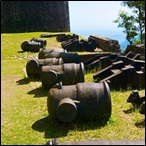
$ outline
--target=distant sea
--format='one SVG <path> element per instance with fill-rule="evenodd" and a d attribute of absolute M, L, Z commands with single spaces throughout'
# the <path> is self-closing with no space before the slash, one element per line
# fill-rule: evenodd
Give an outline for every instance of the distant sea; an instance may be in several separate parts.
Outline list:
<path fill-rule="evenodd" d="M 84 30 L 80 30 L 76 29 L 77 30 L 71 30 L 71 32 L 72 32 L 79 35 L 84 37 L 87 38 L 91 35 L 97 35 L 108 38 L 119 41 L 120 46 L 121 50 L 121 52 L 124 52 L 127 46 L 128 44 L 129 46 L 129 42 L 125 39 L 126 35 L 122 32 L 118 31 L 107 30 L 109 31 L 105 30 L 104 31 L 102 30 L 103 31 L 97 30 L 86 30 L 88 29 Z"/>

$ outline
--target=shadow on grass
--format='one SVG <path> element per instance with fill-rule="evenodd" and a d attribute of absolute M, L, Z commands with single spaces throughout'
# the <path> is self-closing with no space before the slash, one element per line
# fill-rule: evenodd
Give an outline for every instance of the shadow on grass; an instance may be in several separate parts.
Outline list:
<path fill-rule="evenodd" d="M 47 138 L 56 138 L 63 137 L 67 136 L 67 134 L 70 130 L 75 131 L 85 131 L 89 129 L 91 130 L 95 129 L 99 129 L 103 127 L 107 124 L 107 121 L 103 122 L 99 121 L 100 122 L 96 121 L 90 121 L 86 122 L 82 120 L 78 119 L 77 119 L 73 122 L 69 123 L 57 122 L 50 119 L 48 115 L 47 117 L 41 119 L 37 121 L 32 125 L 32 129 L 40 132 L 44 132 L 44 137 Z"/>
<path fill-rule="evenodd" d="M 123 111 L 124 113 L 129 114 L 136 111 L 138 109 L 135 107 L 131 107 L 130 109 L 124 110 Z"/>
<path fill-rule="evenodd" d="M 17 51 L 17 53 L 24 53 L 26 51 Z"/>
<path fill-rule="evenodd" d="M 28 78 L 25 78 L 21 79 L 15 82 L 19 85 L 22 85 L 27 84 L 31 82 L 38 82 L 38 80 L 36 80 Z"/>
<path fill-rule="evenodd" d="M 32 90 L 27 93 L 30 94 L 34 94 L 34 98 L 45 97 L 43 96 L 47 97 L 48 93 L 49 90 L 42 88 L 44 87 L 39 87 L 37 88 Z"/>
<path fill-rule="evenodd" d="M 65 126 L 67 125 L 63 124 L 60 124 L 56 123 L 50 119 L 48 118 L 50 117 L 47 117 L 43 118 L 37 121 L 32 125 L 32 129 L 40 132 L 44 132 L 44 137 L 47 138 L 53 138 L 58 137 L 56 138 L 66 136 L 68 132 L 72 125 Z"/>
<path fill-rule="evenodd" d="M 19 85 L 22 85 L 30 83 L 30 79 L 28 78 L 24 78 L 22 79 L 21 79 L 15 82 Z"/>
<path fill-rule="evenodd" d="M 137 122 L 136 121 L 135 126 L 139 128 L 144 128 L 145 126 L 145 119 L 141 120 L 143 121 Z"/>

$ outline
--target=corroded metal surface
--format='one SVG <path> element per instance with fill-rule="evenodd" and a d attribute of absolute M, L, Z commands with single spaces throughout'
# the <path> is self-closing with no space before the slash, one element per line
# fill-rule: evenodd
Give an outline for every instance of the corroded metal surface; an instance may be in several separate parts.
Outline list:
<path fill-rule="evenodd" d="M 57 115 L 60 120 L 64 122 L 70 122 L 74 120 L 76 118 L 77 114 L 77 107 L 73 100 L 69 98 L 64 98 L 60 100 L 58 105 L 57 108 Z"/>
<path fill-rule="evenodd" d="M 23 43 L 22 41 L 21 47 L 23 51 L 37 52 L 39 52 L 39 51 L 41 47 L 41 43 L 40 42 L 30 41 L 24 41 Z"/>
<path fill-rule="evenodd" d="M 72 38 L 70 39 L 69 39 L 65 41 L 62 43 L 61 44 L 62 48 L 66 49 L 68 52 L 74 52 L 78 51 L 80 52 L 84 51 L 89 52 L 94 52 L 94 51 L 96 48 L 96 42 L 94 38 L 89 38 L 87 41 L 82 39 L 80 40 L 77 38 Z"/>
<path fill-rule="evenodd" d="M 130 89 L 137 89 L 135 88 L 140 89 L 141 87 L 141 89 L 145 88 L 145 72 L 143 71 L 136 71 L 134 67 L 132 66 L 128 66 L 124 67 L 118 70 L 110 70 L 110 71 L 112 74 L 102 79 L 101 77 L 101 80 L 99 76 L 99 79 L 97 73 L 95 78 L 94 76 L 94 78 L 98 79 L 98 82 L 109 81 L 110 83 L 111 90 L 112 89 L 118 90 L 123 89 L 125 90 Z M 108 67 L 104 70 L 109 70 Z"/>
<path fill-rule="evenodd" d="M 79 37 L 79 35 L 73 34 L 72 35 L 68 34 L 62 34 L 58 36 L 57 35 L 56 40 L 60 42 L 66 41 L 72 39 L 76 39 L 74 38 L 78 39 Z"/>
<path fill-rule="evenodd" d="M 144 101 L 141 106 L 140 109 L 139 113 L 142 114 L 146 115 L 145 114 L 145 101 Z"/>
<path fill-rule="evenodd" d="M 140 57 L 139 55 L 131 56 L 131 52 L 130 52 L 125 56 L 123 56 L 118 54 L 112 55 L 101 57 L 100 58 L 85 66 L 85 70 L 94 70 L 92 69 L 100 70 L 93 75 L 93 79 L 97 82 L 107 81 L 111 83 L 111 85 L 110 83 L 112 89 L 128 89 L 132 88 L 130 89 L 138 88 L 136 89 L 144 88 L 145 86 L 145 61 L 141 60 L 134 60 L 133 58 L 141 59 L 138 57 Z"/>
<path fill-rule="evenodd" d="M 62 82 L 63 85 L 73 85 L 80 82 L 84 82 L 84 66 L 82 62 L 78 64 L 74 63 L 65 63 L 61 65 L 44 66 L 42 66 L 41 71 L 41 78 L 42 86 L 45 88 L 49 88 L 49 89 L 57 83 Z"/>
<path fill-rule="evenodd" d="M 105 121 L 110 119 L 112 107 L 111 103 L 110 90 L 110 89 L 107 83 L 106 82 L 100 83 L 96 83 L 92 82 L 90 83 L 78 83 L 75 85 L 62 86 L 61 88 L 55 87 L 50 89 L 48 94 L 47 103 L 48 110 L 49 114 L 49 117 L 53 120 L 57 120 L 64 122 L 71 122 L 76 119 L 81 119 L 85 121 L 100 120 L 104 119 Z M 62 107 L 61 113 L 60 111 L 58 116 L 57 112 L 58 114 L 58 108 L 60 105 L 61 100 L 67 106 Z M 70 100 L 66 102 L 66 98 L 70 98 Z M 69 110 L 73 112 L 69 112 L 69 111 Z M 68 120 L 68 116 L 70 117 Z"/>
<path fill-rule="evenodd" d="M 68 53 L 66 50 L 62 49 L 43 49 L 38 53 L 38 57 L 39 59 L 52 58 L 53 57 L 58 58 L 62 58 L 65 64 L 66 63 L 80 63 L 80 61 L 78 53 Z"/>
<path fill-rule="evenodd" d="M 137 54 L 133 57 L 132 53 L 130 52 L 128 53 L 124 56 L 116 53 L 108 54 L 109 55 L 103 54 L 99 54 L 94 57 L 87 60 L 83 62 L 85 66 L 85 70 L 89 70 L 88 71 L 96 69 L 94 70 L 99 71 L 97 70 L 105 68 L 107 67 L 113 63 L 113 62 L 122 61 L 123 61 L 124 65 L 130 65 L 134 66 L 137 71 L 141 70 L 142 67 L 144 67 L 145 63 L 146 62 L 140 59 L 140 55 L 138 54 Z"/>
<path fill-rule="evenodd" d="M 34 38 L 33 37 L 30 41 L 40 42 L 41 44 L 41 48 L 43 48 L 47 45 L 47 41 L 45 40 Z"/>
<path fill-rule="evenodd" d="M 47 65 L 51 65 L 49 66 L 54 65 L 59 65 L 63 64 L 63 59 L 61 58 L 47 58 L 45 59 L 31 59 L 27 61 L 26 68 L 26 72 L 28 77 L 34 79 L 38 79 L 38 81 L 41 77 L 41 67 Z"/>
<path fill-rule="evenodd" d="M 59 48 L 53 49 L 49 49 L 43 48 L 39 51 L 38 55 L 38 59 L 45 59 L 45 55 L 49 53 L 56 52 L 68 52 L 66 50 Z"/>
<path fill-rule="evenodd" d="M 133 90 L 130 94 L 127 99 L 127 102 L 132 104 L 133 106 L 140 107 L 145 100 L 145 94 L 141 95 L 140 95 L 138 90 Z"/>

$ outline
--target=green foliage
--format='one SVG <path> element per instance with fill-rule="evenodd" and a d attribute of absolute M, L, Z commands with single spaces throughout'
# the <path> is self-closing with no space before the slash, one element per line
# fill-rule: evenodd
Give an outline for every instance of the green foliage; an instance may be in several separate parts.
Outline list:
<path fill-rule="evenodd" d="M 145 1 L 122 1 L 121 5 L 126 6 L 127 6 L 132 10 L 133 14 L 134 15 L 127 15 L 129 14 L 123 11 L 120 11 L 119 13 L 119 17 L 115 20 L 112 22 L 117 23 L 118 23 L 118 27 L 120 27 L 124 28 L 124 31 L 122 31 L 126 34 L 126 38 L 129 42 L 131 44 L 134 42 L 135 38 L 135 37 L 139 36 L 140 38 L 141 43 L 144 43 L 145 41 L 145 11 Z"/>
<path fill-rule="evenodd" d="M 141 44 L 141 41 L 136 39 L 135 39 L 133 43 L 134 44 Z"/>
<path fill-rule="evenodd" d="M 126 34 L 126 38 L 130 43 L 131 44 L 132 44 L 134 37 L 137 36 L 138 32 L 137 34 L 136 29 L 137 29 L 135 25 L 133 25 L 135 21 L 135 17 L 133 16 L 129 16 L 128 13 L 127 13 L 123 11 L 122 10 L 119 14 L 119 15 L 118 19 L 117 19 L 113 22 L 118 23 L 118 27 L 122 27 L 126 30 L 122 31 Z"/>
<path fill-rule="evenodd" d="M 145 132 L 144 115 L 139 114 L 138 110 L 135 110 L 132 105 L 127 103 L 126 100 L 129 95 L 132 91 L 111 91 L 112 113 L 111 117 L 107 123 L 93 122 L 83 122 L 77 121 L 69 124 L 57 123 L 53 122 L 49 117 L 47 109 L 47 99 L 48 91 L 41 88 L 41 82 L 34 81 L 28 78 L 26 74 L 26 63 L 29 58 L 37 57 L 38 53 L 22 52 L 20 47 L 21 43 L 25 40 L 29 40 L 34 37 L 39 38 L 41 34 L 49 33 L 39 32 L 37 33 L 28 33 L 6 34 L 1 34 L 1 145 L 43 145 L 49 140 L 54 138 L 58 138 L 58 142 L 74 141 L 91 140 L 97 139 L 116 140 L 127 139 L 132 140 L 132 139 L 136 140 L 145 139 Z M 61 43 L 56 41 L 56 37 L 49 38 L 45 38 L 47 41 L 47 48 L 61 48 Z M 85 73 L 85 82 L 92 82 L 93 80 L 92 75 L 93 77 L 94 72 L 90 73 Z M 144 90 L 141 90 L 139 92 L 143 94 Z"/>

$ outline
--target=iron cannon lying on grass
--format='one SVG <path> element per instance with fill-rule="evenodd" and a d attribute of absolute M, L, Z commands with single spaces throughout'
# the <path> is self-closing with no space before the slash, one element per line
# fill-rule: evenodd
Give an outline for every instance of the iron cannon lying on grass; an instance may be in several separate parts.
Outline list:
<path fill-rule="evenodd" d="M 73 85 L 80 82 L 84 82 L 84 65 L 82 62 L 78 64 L 74 63 L 65 63 L 61 65 L 44 66 L 41 67 L 41 77 L 42 87 L 50 89 L 51 88 L 57 83 L 62 82 L 63 85 Z"/>
<path fill-rule="evenodd" d="M 145 115 L 145 93 L 140 95 L 138 90 L 136 89 L 137 90 L 133 90 L 130 94 L 127 99 L 127 103 L 131 103 L 134 107 L 139 108 L 139 113 Z"/>
<path fill-rule="evenodd" d="M 53 49 L 55 50 L 47 49 L 43 49 L 38 53 L 38 57 L 39 59 L 52 58 L 53 57 L 58 58 L 62 58 L 64 63 L 80 63 L 80 61 L 78 53 L 69 53 L 65 50 L 61 49 Z"/>
<path fill-rule="evenodd" d="M 47 65 L 51 65 L 49 66 L 54 65 L 59 65 L 63 64 L 63 59 L 61 58 L 48 58 L 44 59 L 30 59 L 27 61 L 26 68 L 26 72 L 28 77 L 30 78 L 39 80 L 41 77 L 41 67 Z"/>
<path fill-rule="evenodd" d="M 66 49 L 68 52 L 74 52 L 78 51 L 80 52 L 84 51 L 89 52 L 94 52 L 94 49 L 95 51 L 97 44 L 96 46 L 96 42 L 95 39 L 91 38 L 87 40 L 88 41 L 82 39 L 80 40 L 76 38 L 72 38 L 74 39 L 70 39 L 65 41 L 61 43 L 62 48 Z"/>
<path fill-rule="evenodd" d="M 133 106 L 140 107 L 145 100 L 145 95 L 143 94 L 144 95 L 140 95 L 138 90 L 133 90 L 130 94 L 128 98 L 127 97 L 127 102 L 132 104 Z"/>
<path fill-rule="evenodd" d="M 110 65 L 104 69 L 95 73 L 93 76 L 93 78 L 97 80 L 97 81 L 100 80 L 98 81 L 102 80 L 107 77 L 113 74 L 114 74 L 115 71 L 121 69 L 125 67 L 123 61 L 116 61 L 118 62 L 114 62 Z"/>
<path fill-rule="evenodd" d="M 100 71 L 96 72 L 93 76 L 95 82 L 101 82 L 106 81 L 110 82 L 110 87 L 113 89 L 119 90 L 122 89 L 137 89 L 144 88 L 145 86 L 145 66 L 140 70 L 137 71 L 134 66 L 130 65 L 125 66 L 121 61 L 117 61 L 119 62 L 115 62 L 111 65 L 105 68 Z"/>
<path fill-rule="evenodd" d="M 145 73 L 142 71 L 137 72 L 133 66 L 127 66 L 129 67 L 125 67 L 119 70 L 113 70 L 113 74 L 102 80 L 99 82 L 105 81 L 107 80 L 111 82 L 111 88 L 120 90 L 121 89 L 133 89 L 138 88 L 136 89 L 144 88 L 145 86 Z"/>
<path fill-rule="evenodd" d="M 45 59 L 46 58 L 45 55 L 53 52 L 63 52 L 67 53 L 67 51 L 63 49 L 59 48 L 55 48 L 51 49 L 42 48 L 39 52 L 38 55 L 38 59 Z"/>
<path fill-rule="evenodd" d="M 36 39 L 38 38 L 33 38 L 29 41 L 26 41 L 22 42 L 21 47 L 21 48 L 23 51 L 38 52 L 40 51 L 40 48 L 42 48 L 46 46 L 47 42 L 46 40 Z"/>
<path fill-rule="evenodd" d="M 65 41 L 76 38 L 77 40 L 79 37 L 79 35 L 73 34 L 72 35 L 68 34 L 62 34 L 58 36 L 57 35 L 56 40 L 59 42 L 61 42 Z"/>
<path fill-rule="evenodd" d="M 35 52 L 39 52 L 39 51 L 41 47 L 41 43 L 40 42 L 28 41 L 24 41 L 21 45 L 22 50 L 25 51 Z"/>
<path fill-rule="evenodd" d="M 86 83 L 77 83 L 76 85 L 72 85 L 57 87 L 59 86 L 54 87 L 49 90 L 47 101 L 47 105 L 50 118 L 53 120 L 64 122 L 71 122 L 78 118 L 84 120 L 84 121 L 101 120 L 105 120 L 105 121 L 109 120 L 109 119 L 111 115 L 111 109 L 112 107 L 111 102 L 110 89 L 107 83 L 105 82 L 99 83 L 90 82 Z"/>
<path fill-rule="evenodd" d="M 96 60 L 89 64 L 85 66 L 85 70 L 90 71 L 91 70 L 95 70 L 93 69 L 97 70 L 95 71 L 103 69 L 107 67 L 112 64 L 113 60 L 112 62 L 111 58 L 116 55 L 104 56 L 103 55 L 101 56 Z"/>
<path fill-rule="evenodd" d="M 145 116 L 145 100 L 141 105 L 140 111 L 139 112 L 140 114 L 144 114 Z"/>
<path fill-rule="evenodd" d="M 124 65 L 130 65 L 134 66 L 137 71 L 140 70 L 141 70 L 142 66 L 143 68 L 145 64 L 145 61 L 144 60 L 140 60 L 140 56 L 141 55 L 137 54 L 133 57 L 132 53 L 130 52 L 128 53 L 124 56 L 116 53 L 106 54 L 98 54 L 94 57 L 90 59 L 83 62 L 85 66 L 85 70 L 91 71 L 90 70 L 96 69 L 97 72 L 99 69 L 103 69 L 109 66 L 110 64 L 111 66 L 113 62 L 122 61 L 123 61 Z"/>
<path fill-rule="evenodd" d="M 34 38 L 33 38 L 29 41 L 40 42 L 41 44 L 41 48 L 42 48 L 46 47 L 47 43 L 47 41 L 45 40 Z"/>

